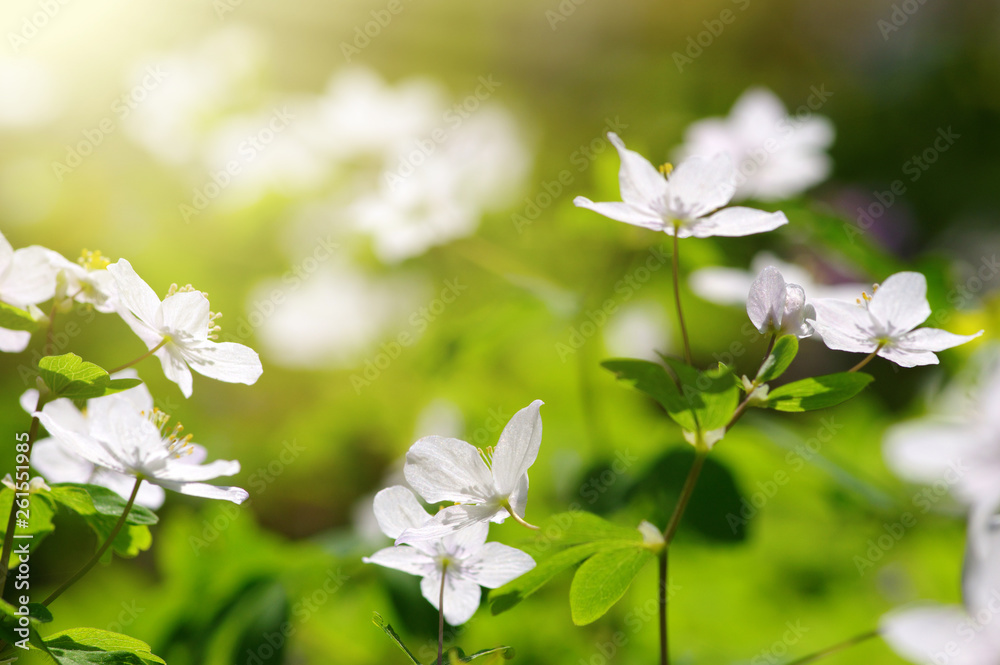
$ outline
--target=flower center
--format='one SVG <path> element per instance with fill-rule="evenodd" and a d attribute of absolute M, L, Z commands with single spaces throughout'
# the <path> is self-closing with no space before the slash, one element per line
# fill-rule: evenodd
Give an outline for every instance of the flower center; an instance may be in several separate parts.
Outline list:
<path fill-rule="evenodd" d="M 674 168 L 672 164 L 667 162 L 658 167 L 658 171 L 666 178 L 668 178 Z"/>
<path fill-rule="evenodd" d="M 479 454 L 481 458 L 489 469 L 492 470 L 492 457 L 494 453 L 494 447 L 487 447 L 478 449 Z"/>
<path fill-rule="evenodd" d="M 91 251 L 84 249 L 81 254 L 81 257 L 77 258 L 77 263 L 89 271 L 103 270 L 110 264 L 109 260 L 103 256 L 100 250 L 95 251 Z"/>
<path fill-rule="evenodd" d="M 857 304 L 867 307 L 874 295 L 877 291 L 880 285 L 876 283 L 877 284 L 873 284 L 872 290 L 872 294 L 870 295 L 866 292 L 862 292 L 861 297 L 856 299 Z"/>
<path fill-rule="evenodd" d="M 171 457 L 178 458 L 194 453 L 194 449 L 191 443 L 193 434 L 181 435 L 184 428 L 180 422 L 176 422 L 173 428 L 168 431 L 167 429 L 170 419 L 170 415 L 155 407 L 151 413 L 142 412 L 148 419 L 160 431 L 165 446 Z"/>
<path fill-rule="evenodd" d="M 216 323 L 217 319 L 221 318 L 222 314 L 210 311 L 209 314 L 209 328 L 207 338 L 211 340 L 218 340 L 218 335 L 221 331 L 221 326 Z M 179 286 L 175 283 L 170 285 L 165 298 L 181 293 L 197 292 L 208 298 L 208 294 L 195 288 L 190 284 Z"/>

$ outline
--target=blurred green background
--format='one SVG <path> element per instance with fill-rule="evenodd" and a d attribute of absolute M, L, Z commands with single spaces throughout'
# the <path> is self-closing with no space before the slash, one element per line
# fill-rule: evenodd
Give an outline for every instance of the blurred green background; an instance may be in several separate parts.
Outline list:
<path fill-rule="evenodd" d="M 574 503 L 627 525 L 662 517 L 688 464 L 680 432 L 643 396 L 622 387 L 597 363 L 612 355 L 679 351 L 666 265 L 626 295 L 615 287 L 667 239 L 572 207 L 574 195 L 618 201 L 617 157 L 603 138 L 610 121 L 630 146 L 658 163 L 669 159 L 691 121 L 724 114 L 753 84 L 769 87 L 794 111 L 819 88 L 829 95 L 818 111 L 835 123 L 834 174 L 806 198 L 780 205 L 792 223 L 765 236 L 681 242 L 681 272 L 714 265 L 745 268 L 762 248 L 827 275 L 870 284 L 904 267 L 927 273 L 932 304 L 954 332 L 994 331 L 1000 308 L 989 280 L 958 299 L 953 295 L 1000 246 L 995 181 L 1000 134 L 1000 14 L 995 3 L 726 1 L 696 2 L 349 2 L 189 0 L 161 4 L 115 0 L 9 0 L 0 11 L 0 229 L 15 248 L 39 243 L 74 259 L 84 247 L 128 260 L 160 295 L 175 281 L 207 291 L 227 338 L 260 351 L 265 374 L 252 388 L 197 378 L 188 401 L 151 360 L 137 368 L 157 399 L 216 457 L 242 461 L 236 480 L 253 498 L 240 508 L 169 494 L 150 552 L 95 571 L 55 606 L 54 630 L 85 625 L 134 634 L 170 663 L 394 663 L 405 658 L 370 620 L 376 610 L 428 661 L 437 612 L 419 596 L 418 579 L 360 562 L 386 542 L 369 519 L 371 495 L 400 475 L 402 454 L 417 437 L 434 432 L 492 446 L 510 415 L 536 398 L 545 400 L 542 454 L 532 469 L 528 520 L 536 523 Z M 779 663 L 871 629 L 885 610 L 918 598 L 957 601 L 965 530 L 960 511 L 945 497 L 862 575 L 855 560 L 914 504 L 917 489 L 892 478 L 881 459 L 881 435 L 892 422 L 923 414 L 936 391 L 984 342 L 943 353 L 941 366 L 898 371 L 883 360 L 869 366 L 878 379 L 862 396 L 828 414 L 749 416 L 711 455 L 719 465 L 699 488 L 671 556 L 671 640 L 675 663 Z M 652 566 L 607 617 L 582 629 L 570 623 L 567 574 L 510 612 L 492 618 L 486 606 L 454 636 L 465 650 L 512 644 L 519 663 L 649 663 L 657 647 Z M 683 288 L 697 365 L 708 366 L 736 339 L 748 349 L 734 361 L 741 374 L 755 369 L 764 344 L 744 337 L 745 312 L 704 302 Z M 51 588 L 79 566 L 90 547 L 88 531 L 62 522 L 33 561 L 33 589 Z M 64 347 L 108 368 L 145 350 L 119 319 L 99 316 Z M 855 234 L 859 215 L 948 127 L 960 136 L 864 234 Z M 33 360 L 30 352 L 0 358 L 5 437 L 28 427 L 15 399 L 26 387 L 17 367 Z M 847 369 L 856 359 L 807 341 L 793 371 L 798 375 Z M 407 167 L 391 156 L 422 141 L 436 153 L 397 189 L 385 174 Z M 888 647 L 874 640 L 828 662 L 899 663 Z M 734 535 L 725 515 L 760 494 L 767 500 Z M 516 546 L 527 541 L 518 526 L 495 526 L 491 537 Z M 826 430 L 834 433 L 814 456 L 794 450 Z M 621 311 L 589 327 L 609 297 Z M 774 493 L 769 484 L 781 470 L 791 479 Z M 631 460 L 624 474 L 608 470 L 620 457 Z M 607 646 L 619 630 L 628 641 L 621 649 Z M 735 19 L 719 30 L 717 20 L 727 9 Z"/>

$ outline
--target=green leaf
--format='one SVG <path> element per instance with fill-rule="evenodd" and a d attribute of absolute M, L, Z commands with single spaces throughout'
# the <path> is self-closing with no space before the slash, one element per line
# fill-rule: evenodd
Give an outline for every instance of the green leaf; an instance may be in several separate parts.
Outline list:
<path fill-rule="evenodd" d="M 855 396 L 873 380 L 872 375 L 856 372 L 846 372 L 805 379 L 790 383 L 770 391 L 767 401 L 763 407 L 788 412 L 801 412 L 831 407 L 841 403 Z"/>
<path fill-rule="evenodd" d="M 72 483 L 53 484 L 51 495 L 56 501 L 80 514 L 99 514 L 117 518 L 121 516 L 127 504 L 126 500 L 114 491 L 102 486 Z M 147 508 L 137 505 L 133 505 L 126 520 L 126 524 L 141 525 L 152 525 L 158 523 L 158 518 L 156 514 Z"/>
<path fill-rule="evenodd" d="M 38 329 L 39 325 L 29 312 L 5 303 L 0 302 L 0 328 L 17 331 L 28 331 L 32 332 Z"/>
<path fill-rule="evenodd" d="M 128 502 L 115 492 L 100 486 L 69 483 L 53 485 L 50 495 L 56 502 L 68 510 L 81 516 L 97 535 L 99 547 L 109 536 Z M 151 547 L 152 539 L 148 526 L 157 523 L 158 519 L 155 513 L 144 507 L 133 505 L 126 520 L 126 526 L 117 534 L 111 549 L 120 556 L 130 558 Z M 104 562 L 111 559 L 111 550 L 104 554 Z"/>
<path fill-rule="evenodd" d="M 140 640 L 125 635 L 92 628 L 75 628 L 51 635 L 43 641 L 60 665 L 79 665 L 90 664 L 113 665 L 165 665 L 164 661 L 152 653 L 150 647 Z"/>
<path fill-rule="evenodd" d="M 33 535 L 30 539 L 15 540 L 16 545 L 27 543 L 29 547 L 29 552 L 34 552 L 44 538 L 55 529 L 52 520 L 55 514 L 55 507 L 49 492 L 41 491 L 36 491 L 29 494 L 28 518 L 25 523 L 20 521 L 24 514 L 14 516 L 19 520 L 15 526 L 15 535 Z M 15 491 L 5 486 L 0 492 L 0 515 L 5 516 L 0 524 L 0 537 L 5 536 L 6 526 L 6 517 L 10 514 L 15 498 Z M 15 567 L 20 563 L 15 551 L 9 562 L 11 568 Z"/>
<path fill-rule="evenodd" d="M 731 370 L 721 363 L 715 368 L 701 372 L 676 359 L 665 356 L 661 356 L 676 375 L 681 384 L 681 393 L 692 411 L 701 431 L 706 432 L 722 428 L 727 425 L 736 409 L 739 401 L 739 390 L 733 379 Z"/>
<path fill-rule="evenodd" d="M 490 592 L 491 611 L 495 615 L 510 609 L 535 592 L 550 581 L 558 574 L 599 552 L 617 549 L 641 547 L 643 543 L 642 536 L 637 529 L 622 527 L 586 511 L 574 511 L 554 515 L 543 523 L 541 532 L 549 535 L 551 548 L 561 548 L 546 556 L 536 555 L 536 567 L 505 585 Z"/>
<path fill-rule="evenodd" d="M 797 337 L 793 335 L 784 335 L 777 340 L 770 354 L 761 367 L 756 378 L 758 383 L 766 383 L 781 376 L 796 357 L 799 345 Z"/>
<path fill-rule="evenodd" d="M 490 655 L 495 655 L 507 660 L 514 658 L 515 653 L 513 647 L 504 646 L 481 650 L 467 656 L 461 648 L 457 647 L 453 648 L 447 653 L 450 665 L 455 665 L 459 663 L 467 663 L 478 658 Z"/>
<path fill-rule="evenodd" d="M 59 356 L 50 356 L 42 358 L 39 362 L 39 372 L 45 384 L 56 397 L 64 397 L 80 400 L 103 396 L 131 388 L 142 382 L 136 379 L 120 379 L 112 381 L 107 371 L 92 363 L 84 361 L 77 355 L 70 353 Z"/>
<path fill-rule="evenodd" d="M 650 550 L 641 547 L 608 550 L 596 553 L 584 562 L 577 571 L 573 579 L 570 590 L 570 602 L 572 619 L 575 625 L 586 625 L 601 617 L 622 597 L 637 574 L 655 556 Z"/>
<path fill-rule="evenodd" d="M 412 653 L 403 643 L 401 639 L 394 630 L 391 625 L 385 622 L 381 615 L 376 612 L 373 615 L 373 623 L 384 631 L 408 657 L 411 663 L 415 665 L 421 665 Z"/>
<path fill-rule="evenodd" d="M 602 366 L 615 373 L 618 379 L 630 384 L 637 389 L 654 398 L 682 428 L 693 431 L 697 429 L 697 425 L 688 403 L 681 395 L 676 383 L 667 373 L 663 366 L 649 361 L 628 359 L 615 359 L 602 362 Z"/>

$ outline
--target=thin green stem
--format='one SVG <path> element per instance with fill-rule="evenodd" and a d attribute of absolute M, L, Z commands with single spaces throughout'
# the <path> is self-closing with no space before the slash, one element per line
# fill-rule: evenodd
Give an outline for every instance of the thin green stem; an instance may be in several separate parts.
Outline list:
<path fill-rule="evenodd" d="M 677 503 L 664 532 L 665 548 L 669 546 L 675 534 L 692 494 L 707 455 L 707 451 L 697 451 L 695 460 L 686 479 Z"/>
<path fill-rule="evenodd" d="M 668 548 L 664 547 L 659 557 L 659 589 L 658 593 L 659 615 L 660 645 L 660 661 L 661 665 L 669 665 L 667 620 L 668 604 L 667 600 L 668 572 Z"/>
<path fill-rule="evenodd" d="M 673 288 L 679 324 L 683 340 L 686 363 L 692 365 L 692 357 L 689 340 L 684 320 L 681 302 L 679 284 L 679 269 L 678 265 L 679 243 L 677 233 L 679 227 L 674 225 L 673 244 L 672 266 L 673 278 Z"/>
<path fill-rule="evenodd" d="M 164 338 L 161 342 L 140 356 L 131 361 L 117 367 L 108 371 L 108 374 L 112 374 L 132 366 L 140 362 L 153 354 L 167 344 L 168 339 Z"/>
<path fill-rule="evenodd" d="M 443 606 L 444 598 L 444 594 L 446 582 L 446 576 L 447 562 L 443 562 L 441 576 L 442 577 L 439 595 L 438 650 L 438 655 L 437 659 L 438 665 L 443 665 L 444 620 Z"/>
<path fill-rule="evenodd" d="M 883 346 L 881 343 L 876 349 L 848 371 L 850 373 L 856 372 L 868 364 L 872 360 L 875 358 Z"/>
<path fill-rule="evenodd" d="M 725 429 L 727 433 L 735 424 L 748 408 L 750 399 L 754 389 L 758 387 L 756 377 L 752 386 L 742 401 L 738 405 Z M 764 356 L 756 373 L 755 377 L 759 375 L 761 370 L 769 357 L 774 347 L 777 337 L 777 333 L 772 333 L 767 346 Z"/>
<path fill-rule="evenodd" d="M 84 566 L 75 574 L 54 591 L 43 601 L 43 605 L 47 606 L 56 599 L 91 570 L 100 560 L 105 553 L 112 545 L 115 539 L 125 524 L 130 511 L 135 501 L 143 478 L 137 478 L 129 498 L 121 516 L 102 546 Z"/>
<path fill-rule="evenodd" d="M 4 537 L 2 551 L 0 555 L 0 597 L 3 594 L 8 575 L 9 563 L 13 548 L 14 533 L 16 525 L 17 501 L 12 502 Z M 38 417 L 33 416 L 28 432 L 26 456 L 30 465 L 32 447 L 37 435 L 39 424 Z M 34 411 L 40 410 L 45 401 L 40 391 Z M 16 481 L 17 474 L 15 472 L 14 476 Z"/>
<path fill-rule="evenodd" d="M 515 512 L 508 501 L 505 501 L 502 507 L 504 507 L 512 518 L 518 523 L 527 528 L 534 530 L 538 530 L 540 528 L 538 526 L 528 523 Z"/>
<path fill-rule="evenodd" d="M 785 665 L 803 665 L 817 661 L 827 656 L 832 655 L 853 646 L 864 642 L 879 635 L 879 630 L 872 630 L 856 636 L 837 644 L 822 650 L 790 662 Z"/>

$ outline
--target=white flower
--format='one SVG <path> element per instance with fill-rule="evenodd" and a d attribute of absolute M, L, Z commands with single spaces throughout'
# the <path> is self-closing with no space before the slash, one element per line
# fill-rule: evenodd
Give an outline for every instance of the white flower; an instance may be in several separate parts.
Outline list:
<path fill-rule="evenodd" d="M 42 247 L 32 246 L 15 250 L 0 232 L 0 301 L 18 308 L 25 309 L 51 299 L 55 295 L 56 281 L 56 272 L 47 259 L 49 250 Z M 30 341 L 31 333 L 27 331 L 14 331 L 0 328 L 0 352 L 19 352 L 24 350 Z"/>
<path fill-rule="evenodd" d="M 853 300 L 867 285 L 853 283 L 829 285 L 816 281 L 811 273 L 798 265 L 781 260 L 769 252 L 760 252 L 752 258 L 749 270 L 725 267 L 709 267 L 698 269 L 690 274 L 689 283 L 693 291 L 707 301 L 722 305 L 745 306 L 747 293 L 761 271 L 768 266 L 775 266 L 787 281 L 799 285 L 809 294 L 812 299 L 827 298 L 842 300 Z"/>
<path fill-rule="evenodd" d="M 482 587 L 497 588 L 534 568 L 536 562 L 527 554 L 509 546 L 494 542 L 486 543 L 489 525 L 482 522 L 438 539 L 420 541 L 413 544 L 385 548 L 362 560 L 367 563 L 373 563 L 422 577 L 421 590 L 424 597 L 436 608 L 440 609 L 442 575 L 444 580 L 443 613 L 449 625 L 457 626 L 468 621 L 479 607 Z M 393 486 L 379 492 L 374 499 L 374 513 L 383 532 L 391 538 L 397 538 L 404 530 L 416 528 L 427 522 L 430 517 L 410 490 L 401 486 Z"/>
<path fill-rule="evenodd" d="M 53 437 L 88 462 L 117 473 L 142 479 L 167 489 L 198 497 L 222 499 L 241 504 L 250 495 L 241 488 L 210 485 L 203 481 L 238 473 L 241 467 L 237 461 L 218 460 L 207 464 L 192 464 L 181 461 L 184 456 L 199 453 L 191 442 L 191 435 L 179 436 L 182 428 L 179 424 L 167 432 L 168 416 L 159 410 L 143 413 L 129 397 L 116 394 L 88 401 L 87 431 L 80 431 L 71 420 L 74 416 L 60 409 L 58 401 L 48 404 L 37 414 L 41 423 Z"/>
<path fill-rule="evenodd" d="M 880 624 L 880 632 L 884 640 L 901 656 L 919 665 L 937 665 L 942 662 L 951 665 L 991 665 L 1000 661 L 1000 547 L 1000 523 L 994 522 L 981 528 L 973 528 L 970 524 L 969 539 L 963 575 L 963 606 L 928 603 L 893 611 L 882 617 Z"/>
<path fill-rule="evenodd" d="M 504 429 L 491 456 L 465 441 L 437 436 L 428 436 L 417 441 L 407 453 L 404 474 L 409 485 L 429 503 L 452 502 L 460 504 L 443 508 L 427 524 L 407 529 L 397 538 L 397 544 L 441 537 L 472 525 L 491 521 L 501 523 L 509 516 L 522 523 L 527 500 L 528 482 L 527 470 L 536 459 L 541 442 L 542 424 L 539 409 L 543 402 L 536 400 L 513 416 Z"/>
<path fill-rule="evenodd" d="M 253 384 L 263 372 L 258 355 L 250 348 L 238 343 L 213 341 L 214 334 L 219 328 L 213 326 L 215 316 L 209 310 L 209 301 L 205 295 L 188 287 L 168 294 L 161 302 L 154 292 L 135 272 L 127 260 L 121 259 L 116 263 L 108 266 L 117 286 L 117 298 L 121 306 L 119 313 L 125 321 L 147 346 L 160 359 L 165 375 L 179 386 L 186 398 L 192 394 L 192 378 L 190 369 L 210 378 L 232 383 Z"/>
<path fill-rule="evenodd" d="M 808 321 L 830 349 L 870 354 L 877 351 L 877 355 L 904 367 L 937 364 L 938 359 L 935 353 L 967 342 L 981 335 L 983 331 L 966 336 L 932 328 L 915 328 L 927 319 L 931 312 L 926 296 L 926 279 L 921 273 L 901 272 L 891 276 L 874 289 L 873 295 L 864 294 L 855 303 L 833 300 L 814 300 L 817 318 Z"/>
<path fill-rule="evenodd" d="M 709 118 L 692 124 L 685 133 L 685 144 L 678 150 L 682 158 L 726 153 L 732 158 L 737 170 L 735 198 L 739 200 L 750 198 L 767 201 L 789 198 L 824 180 L 831 170 L 831 161 L 825 151 L 833 143 L 834 129 L 828 118 L 811 114 L 803 118 L 788 117 L 781 100 L 768 90 L 754 87 L 746 91 L 736 102 L 727 118 Z"/>
<path fill-rule="evenodd" d="M 793 334 L 800 338 L 812 336 L 812 329 L 805 319 L 816 317 L 815 311 L 811 305 L 806 303 L 805 289 L 796 284 L 786 283 L 779 270 L 772 265 L 763 269 L 751 286 L 746 305 L 748 315 L 757 330 L 763 334 Z"/>
<path fill-rule="evenodd" d="M 57 275 L 56 297 L 60 300 L 74 301 L 91 305 L 99 312 L 108 313 L 115 311 L 115 304 L 113 296 L 115 288 L 112 276 L 106 269 L 110 262 L 102 256 L 100 251 L 93 252 L 84 250 L 77 262 L 70 261 L 57 252 L 48 250 L 49 260 Z"/>
<path fill-rule="evenodd" d="M 628 149 L 617 135 L 609 132 L 608 137 L 617 150 L 621 159 L 619 178 L 622 202 L 595 203 L 585 197 L 576 197 L 575 205 L 589 209 L 615 220 L 674 235 L 678 237 L 744 236 L 772 230 L 789 222 L 782 212 L 773 213 L 742 207 L 721 208 L 730 202 L 736 190 L 732 160 L 723 153 L 709 158 L 693 157 L 685 161 L 665 177 L 648 161 L 637 153 Z"/>
<path fill-rule="evenodd" d="M 130 476 L 96 466 L 76 453 L 74 448 L 53 437 L 46 437 L 36 441 L 32 447 L 31 463 L 50 483 L 77 483 L 98 485 L 113 490 L 124 498 L 129 498 L 135 481 Z M 88 400 L 86 409 L 82 411 L 69 399 L 59 399 L 45 405 L 45 411 L 65 429 L 86 435 L 90 432 L 89 414 L 102 412 L 102 401 L 110 397 L 101 397 Z M 152 413 L 154 409 L 153 397 L 144 383 L 117 394 L 131 402 L 136 410 L 142 413 Z M 155 510 L 164 503 L 165 493 L 162 487 L 145 482 L 140 487 L 136 500 L 136 504 Z M 34 412 L 38 397 L 38 390 L 30 389 L 24 393 L 20 399 L 21 406 L 29 413 Z M 200 446 L 191 443 L 192 453 L 179 460 L 189 464 L 197 464 L 203 461 L 208 453 Z M 131 368 L 115 374 L 112 378 L 137 378 L 137 373 Z"/>
<path fill-rule="evenodd" d="M 944 413 L 896 425 L 887 431 L 883 446 L 883 453 L 888 467 L 899 476 L 912 482 L 946 486 L 954 497 L 972 510 L 971 521 L 978 525 L 987 522 L 1000 504 L 1000 380 L 1000 359 L 994 358 L 985 371 L 979 385 L 974 388 L 968 404 L 951 403 Z"/>

